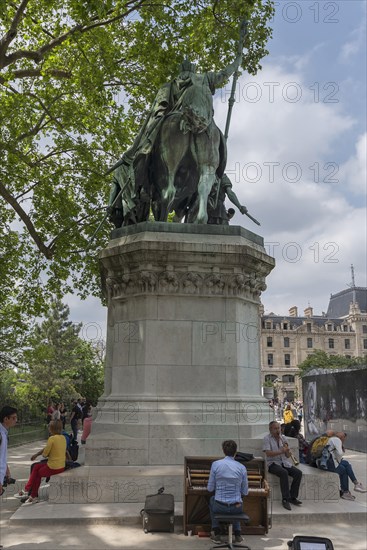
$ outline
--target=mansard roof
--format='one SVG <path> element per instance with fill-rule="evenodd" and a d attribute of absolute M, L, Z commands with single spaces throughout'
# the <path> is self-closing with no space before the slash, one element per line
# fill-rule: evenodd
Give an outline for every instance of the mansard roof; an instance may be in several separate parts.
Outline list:
<path fill-rule="evenodd" d="M 326 315 L 328 317 L 340 318 L 345 317 L 349 314 L 349 310 L 351 302 L 357 302 L 361 311 L 362 312 L 367 313 L 367 287 L 351 287 L 335 294 L 331 294 L 328 309 Z"/>
<path fill-rule="evenodd" d="M 350 313 L 350 307 L 351 303 L 357 303 L 361 313 L 367 313 L 367 287 L 352 287 L 331 295 L 327 312 L 320 316 L 316 315 L 306 316 L 279 315 L 272 312 L 268 314 L 262 314 L 262 320 L 272 320 L 275 322 L 288 322 L 293 326 L 299 327 L 308 320 L 320 326 L 324 325 L 327 323 L 333 323 L 336 325 L 341 325 L 344 323 L 345 319 Z"/>

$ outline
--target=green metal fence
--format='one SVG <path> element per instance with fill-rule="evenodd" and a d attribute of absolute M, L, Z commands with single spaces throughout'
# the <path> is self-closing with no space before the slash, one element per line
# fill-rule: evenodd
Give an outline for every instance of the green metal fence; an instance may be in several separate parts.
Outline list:
<path fill-rule="evenodd" d="M 37 420 L 29 422 L 19 423 L 14 427 L 9 430 L 9 447 L 12 447 L 39 440 L 43 439 L 47 439 L 48 435 L 47 425 L 44 420 Z"/>

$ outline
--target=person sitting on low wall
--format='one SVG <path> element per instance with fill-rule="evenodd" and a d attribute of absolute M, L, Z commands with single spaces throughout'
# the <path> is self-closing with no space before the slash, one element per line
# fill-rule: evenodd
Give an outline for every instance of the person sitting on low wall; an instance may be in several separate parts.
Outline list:
<path fill-rule="evenodd" d="M 367 488 L 357 480 L 351 464 L 346 460 L 343 457 L 345 451 L 344 446 L 344 442 L 347 436 L 346 432 L 336 432 L 335 436 L 329 438 L 327 446 L 330 453 L 330 456 L 327 462 L 327 467 L 328 471 L 335 472 L 339 474 L 341 488 L 340 495 L 342 499 L 353 501 L 355 500 L 355 496 L 353 496 L 349 490 L 349 480 L 350 478 L 354 485 L 354 491 L 363 493 L 367 492 Z"/>
<path fill-rule="evenodd" d="M 48 459 L 46 463 L 40 462 L 34 466 L 24 489 L 15 494 L 15 498 L 23 499 L 30 490 L 31 494 L 23 505 L 33 504 L 38 501 L 38 491 L 43 477 L 47 478 L 62 472 L 65 470 L 66 458 L 66 438 L 61 434 L 62 430 L 62 420 L 50 421 L 49 427 L 50 435 L 48 439 L 46 447 L 31 457 L 32 461 L 41 455 Z"/>
<path fill-rule="evenodd" d="M 302 504 L 298 497 L 300 485 L 302 477 L 302 472 L 292 464 L 291 457 L 291 452 L 285 437 L 281 433 L 281 428 L 279 422 L 273 421 L 269 423 L 269 434 L 263 438 L 263 447 L 266 457 L 268 471 L 280 478 L 280 485 L 282 496 L 282 504 L 285 509 L 291 510 L 291 503 L 298 506 Z M 289 476 L 293 478 L 291 488 L 289 488 Z"/>

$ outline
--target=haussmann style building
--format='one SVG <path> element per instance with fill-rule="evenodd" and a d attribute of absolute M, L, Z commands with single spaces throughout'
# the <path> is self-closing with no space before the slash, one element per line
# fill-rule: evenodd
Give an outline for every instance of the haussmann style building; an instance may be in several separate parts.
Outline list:
<path fill-rule="evenodd" d="M 267 380 L 273 382 L 278 398 L 291 400 L 302 399 L 300 378 L 296 376 L 298 372 L 298 365 L 316 350 L 322 350 L 329 354 L 345 355 L 347 357 L 367 356 L 367 287 L 358 287 L 354 286 L 330 296 L 329 306 L 327 312 L 320 315 L 315 315 L 312 307 L 305 308 L 303 315 L 299 315 L 297 306 L 291 307 L 287 316 L 276 315 L 272 313 L 266 315 L 262 313 L 261 320 L 261 368 L 263 385 Z"/>

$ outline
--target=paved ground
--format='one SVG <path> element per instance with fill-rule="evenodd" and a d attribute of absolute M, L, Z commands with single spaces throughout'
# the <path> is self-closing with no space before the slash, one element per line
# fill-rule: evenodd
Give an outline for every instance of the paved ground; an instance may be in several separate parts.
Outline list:
<path fill-rule="evenodd" d="M 123 509 L 119 510 L 119 505 L 79 505 L 59 505 L 52 508 L 50 504 L 44 502 L 21 509 L 13 516 L 21 504 L 12 495 L 23 486 L 28 475 L 30 463 L 29 457 L 43 446 L 43 441 L 11 449 L 9 455 L 9 463 L 13 477 L 17 478 L 17 485 L 9 487 L 1 499 L 0 532 L 0 541 L 5 550 L 56 550 L 60 549 L 77 550 L 189 550 L 210 549 L 213 545 L 208 538 L 187 537 L 182 534 L 182 527 L 179 523 L 174 534 L 165 533 L 145 534 L 136 520 L 125 518 L 122 524 L 116 524 L 118 517 L 123 515 Z M 367 494 L 354 493 L 356 497 L 356 502 L 340 501 L 336 503 L 311 503 L 287 513 L 278 503 L 274 503 L 273 514 L 273 528 L 264 536 L 246 536 L 246 543 L 254 550 L 287 550 L 287 542 L 296 534 L 304 534 L 329 537 L 333 542 L 335 550 L 367 550 L 367 529 L 366 524 Z M 367 480 L 366 454 L 350 451 L 346 456 L 352 464 L 357 476 L 364 484 Z M 95 518 L 108 514 L 112 523 L 101 524 Z M 140 504 L 136 503 L 135 507 L 139 508 Z"/>

